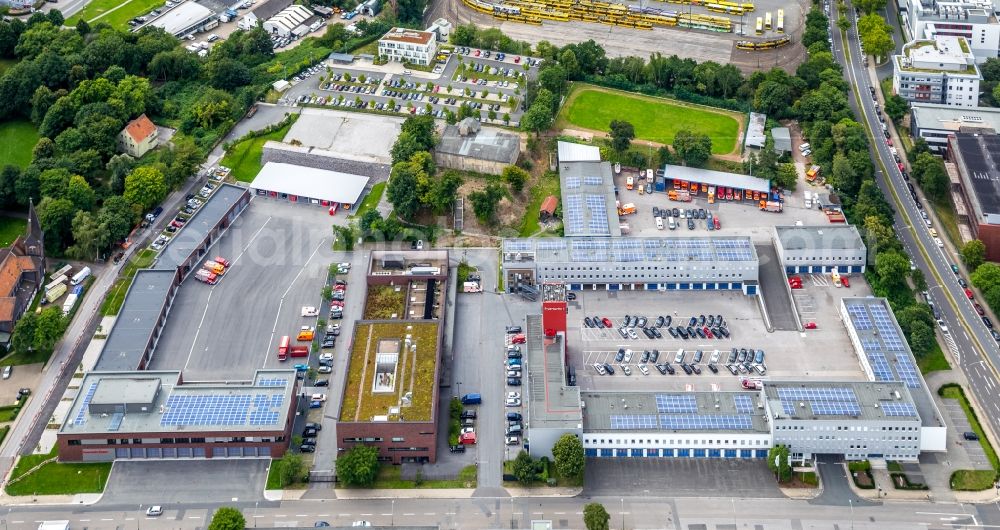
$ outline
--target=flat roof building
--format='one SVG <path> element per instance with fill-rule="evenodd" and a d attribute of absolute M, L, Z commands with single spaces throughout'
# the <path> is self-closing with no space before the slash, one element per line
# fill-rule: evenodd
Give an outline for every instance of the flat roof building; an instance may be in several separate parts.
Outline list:
<path fill-rule="evenodd" d="M 531 453 L 536 456 L 543 455 L 552 458 L 552 447 L 563 434 L 572 434 L 579 437 L 583 432 L 583 412 L 581 408 L 580 391 L 579 386 L 568 386 L 566 378 L 566 337 L 564 333 L 558 333 L 548 337 L 544 335 L 542 314 L 526 315 L 526 349 L 527 379 L 530 383 L 530 390 L 525 396 L 530 430 L 529 434 Z"/>
<path fill-rule="evenodd" d="M 606 238 L 565 238 L 507 239 L 503 241 L 502 262 L 506 285 L 540 285 L 546 282 L 566 282 L 570 290 L 594 289 L 621 290 L 740 290 L 749 295 L 756 295 L 759 262 L 753 245 L 749 237 L 684 237 L 639 238 L 610 237 Z"/>
<path fill-rule="evenodd" d="M 745 147 L 760 149 L 765 147 L 766 141 L 765 127 L 766 123 L 766 115 L 761 113 L 751 112 L 749 114 L 748 127 L 745 142 Z"/>
<path fill-rule="evenodd" d="M 792 144 L 790 130 L 788 127 L 775 127 L 770 130 L 774 144 L 774 150 L 780 155 L 792 152 Z"/>
<path fill-rule="evenodd" d="M 215 12 L 193 0 L 183 3 L 147 24 L 151 26 L 157 27 L 174 36 L 182 36 L 197 30 L 203 25 L 217 16 Z"/>
<path fill-rule="evenodd" d="M 867 248 L 855 226 L 842 226 L 824 225 L 822 226 L 775 226 L 774 231 L 774 245 L 780 262 L 787 274 L 796 274 L 823 273 L 835 271 L 842 273 L 862 273 L 866 270 Z"/>
<path fill-rule="evenodd" d="M 956 107 L 978 107 L 980 73 L 967 40 L 963 37 L 938 35 L 932 40 L 913 40 L 902 47 L 902 54 L 893 56 L 893 92 L 907 101 L 943 104 Z"/>
<path fill-rule="evenodd" d="M 960 217 L 960 221 L 968 222 L 973 238 L 982 240 L 986 247 L 986 259 L 990 261 L 1000 261 L 1000 171 L 996 166 L 996 161 L 1000 159 L 1000 136 L 993 132 L 957 132 L 948 139 L 948 156 L 954 163 L 959 178 L 958 193 L 965 205 L 966 216 Z"/>
<path fill-rule="evenodd" d="M 740 191 L 747 191 L 767 194 L 770 190 L 770 181 L 766 179 L 745 175 L 684 166 L 672 165 L 664 165 L 664 175 L 666 179 L 673 180 L 675 188 L 678 183 L 695 183 L 717 188 L 722 187 Z"/>
<path fill-rule="evenodd" d="M 596 236 L 621 236 L 621 230 L 617 211 L 612 168 L 609 162 L 591 161 L 569 162 L 560 161 L 559 168 L 561 195 L 563 202 L 562 213 L 565 237 Z"/>
<path fill-rule="evenodd" d="M 979 107 L 975 108 L 958 108 L 948 105 L 920 103 L 914 103 L 910 108 L 911 130 L 915 138 L 924 138 L 931 150 L 938 154 L 944 154 L 948 147 L 948 137 L 958 132 L 975 133 L 992 133 L 1000 130 L 1000 108 Z"/>
<path fill-rule="evenodd" d="M 434 62 L 437 48 L 437 40 L 436 33 L 429 31 L 421 31 L 395 27 L 378 40 L 378 52 L 380 56 L 385 56 L 394 61 L 411 63 L 426 66 L 430 65 Z"/>
<path fill-rule="evenodd" d="M 229 184 L 222 184 L 174 237 L 160 253 L 153 268 L 160 270 L 174 270 L 181 268 L 181 279 L 193 269 L 200 268 L 201 253 L 217 239 L 221 232 L 227 229 L 249 203 L 251 197 L 245 188 Z"/>
<path fill-rule="evenodd" d="M 276 162 L 266 162 L 249 187 L 256 195 L 265 196 L 306 204 L 315 204 L 323 206 L 344 205 L 348 207 L 359 202 L 370 180 L 370 177 Z"/>
<path fill-rule="evenodd" d="M 596 162 L 601 160 L 599 147 L 563 141 L 557 142 L 557 158 L 560 163 L 569 162 Z"/>
<path fill-rule="evenodd" d="M 919 39 L 933 39 L 939 35 L 951 36 L 960 35 L 968 39 L 969 47 L 979 64 L 991 57 L 996 57 L 1000 48 L 1000 27 L 995 16 L 995 8 L 990 0 L 903 0 L 904 6 L 901 10 L 904 23 L 913 37 Z"/>
<path fill-rule="evenodd" d="M 296 402 L 296 378 L 294 370 L 257 370 L 252 381 L 211 384 L 183 384 L 180 371 L 134 371 L 90 372 L 83 377 L 80 388 L 57 435 L 60 459 L 71 461 L 108 461 L 118 459 L 280 457 L 288 446 Z"/>
<path fill-rule="evenodd" d="M 863 371 L 872 382 L 901 382 L 909 392 L 909 397 L 919 416 L 920 433 L 918 449 L 922 451 L 946 451 L 946 425 L 917 366 L 916 361 L 888 303 L 885 298 L 842 298 L 840 312 Z"/>
<path fill-rule="evenodd" d="M 434 160 L 441 167 L 498 175 L 507 167 L 516 164 L 520 151 L 520 138 L 516 135 L 489 128 L 482 128 L 480 122 L 470 117 L 463 120 L 455 125 L 447 125 L 442 132 L 440 140 L 434 149 Z"/>

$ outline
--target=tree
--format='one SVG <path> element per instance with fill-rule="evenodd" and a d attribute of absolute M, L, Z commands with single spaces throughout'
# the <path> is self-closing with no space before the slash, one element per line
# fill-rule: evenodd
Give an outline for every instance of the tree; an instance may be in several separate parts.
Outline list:
<path fill-rule="evenodd" d="M 165 197 L 167 190 L 163 175 L 159 170 L 151 166 L 142 166 L 135 169 L 126 177 L 123 197 L 138 213 L 145 211 L 157 204 Z"/>
<path fill-rule="evenodd" d="M 398 20 L 403 23 L 421 23 L 424 10 L 427 4 L 427 0 L 397 0 L 396 4 Z"/>
<path fill-rule="evenodd" d="M 412 219 L 421 205 L 421 198 L 417 179 L 423 175 L 419 167 L 407 161 L 394 164 L 390 173 L 390 177 L 386 192 L 387 198 L 394 208 L 397 214 L 403 219 L 408 220 Z"/>
<path fill-rule="evenodd" d="M 851 26 L 849 19 L 845 16 L 841 15 L 837 20 L 837 24 L 838 28 L 845 32 L 848 31 Z"/>
<path fill-rule="evenodd" d="M 50 352 L 62 336 L 68 323 L 62 312 L 62 308 L 50 306 L 41 311 L 38 316 L 35 330 L 34 349 L 38 351 L 46 352 Z"/>
<path fill-rule="evenodd" d="M 785 84 L 773 81 L 764 81 L 757 89 L 754 98 L 754 107 L 768 114 L 778 115 L 784 113 L 791 103 L 792 99 L 792 94 L 790 88 Z"/>
<path fill-rule="evenodd" d="M 60 198 L 44 197 L 38 206 L 38 217 L 41 227 L 45 233 L 45 246 L 54 252 L 60 253 L 65 249 L 70 238 L 72 221 L 76 211 L 72 202 L 67 199 Z"/>
<path fill-rule="evenodd" d="M 917 321 L 912 324 L 908 338 L 911 349 L 917 358 L 923 357 L 932 350 L 935 344 L 935 337 L 933 327 L 922 321 Z"/>
<path fill-rule="evenodd" d="M 211 85 L 216 88 L 227 91 L 233 91 L 242 86 L 249 84 L 251 80 L 251 71 L 241 62 L 233 59 L 225 58 L 211 61 L 206 65 L 205 72 Z"/>
<path fill-rule="evenodd" d="M 986 262 L 979 266 L 970 276 L 972 284 L 984 292 L 1000 285 L 1000 265 L 990 262 Z"/>
<path fill-rule="evenodd" d="M 105 246 L 125 239 L 131 231 L 138 218 L 137 214 L 122 196 L 112 196 L 107 198 L 98 213 L 98 223 L 105 232 Z"/>
<path fill-rule="evenodd" d="M 909 102 L 898 95 L 894 94 L 886 98 L 885 107 L 885 113 L 897 124 L 906 114 L 909 109 Z"/>
<path fill-rule="evenodd" d="M 94 191 L 83 177 L 79 175 L 73 175 L 69 178 L 65 193 L 65 197 L 69 199 L 79 210 L 89 211 L 93 209 L 96 202 L 96 196 Z"/>
<path fill-rule="evenodd" d="M 963 260 L 969 270 L 974 270 L 976 269 L 985 262 L 986 249 L 985 244 L 980 240 L 976 239 L 968 242 L 963 245 L 960 251 Z"/>
<path fill-rule="evenodd" d="M 688 166 L 701 167 L 707 162 L 711 155 L 712 143 L 710 137 L 702 133 L 697 133 L 684 129 L 676 133 L 672 144 L 675 152 Z"/>
<path fill-rule="evenodd" d="M 214 514 L 210 524 L 207 530 L 244 530 L 246 526 L 246 521 L 243 515 L 238 509 L 231 507 L 220 507 Z"/>
<path fill-rule="evenodd" d="M 338 478 L 348 485 L 368 487 L 373 484 L 378 472 L 378 448 L 373 446 L 356 445 L 336 459 L 336 470 Z"/>
<path fill-rule="evenodd" d="M 302 456 L 296 453 L 286 452 L 281 459 L 274 461 L 272 465 L 277 466 L 276 472 L 279 480 L 280 486 L 284 487 L 300 481 L 303 475 L 304 467 Z"/>
<path fill-rule="evenodd" d="M 566 70 L 561 66 L 554 63 L 544 63 L 545 65 L 542 70 L 538 73 L 538 82 L 539 86 L 546 89 L 555 94 L 564 94 L 566 87 Z"/>
<path fill-rule="evenodd" d="M 903 255 L 895 251 L 885 251 L 877 254 L 875 261 L 876 271 L 883 286 L 896 286 L 903 283 L 909 271 L 909 260 Z"/>
<path fill-rule="evenodd" d="M 535 463 L 531 456 L 526 451 L 521 450 L 517 455 L 512 464 L 512 472 L 516 479 L 523 484 L 529 484 L 534 480 L 536 475 L 535 470 Z"/>
<path fill-rule="evenodd" d="M 391 155 L 393 164 L 401 162 L 408 161 L 415 153 L 425 150 L 419 140 L 412 134 L 408 132 L 401 132 L 397 138 L 391 149 Z"/>
<path fill-rule="evenodd" d="M 635 137 L 634 126 L 630 123 L 625 121 L 613 120 L 610 123 L 610 132 L 612 148 L 619 153 L 626 151 L 630 146 L 632 141 Z"/>
<path fill-rule="evenodd" d="M 494 182 L 487 185 L 486 190 L 472 192 L 467 196 L 472 203 L 475 214 L 479 221 L 486 224 L 492 223 L 495 217 L 500 200 L 505 194 L 503 188 L 497 183 Z"/>
<path fill-rule="evenodd" d="M 11 339 L 11 350 L 17 353 L 26 353 L 34 349 L 35 335 L 37 327 L 38 316 L 35 312 L 29 311 L 22 315 L 15 325 Z"/>
<path fill-rule="evenodd" d="M 515 193 L 520 193 L 529 176 L 527 172 L 519 167 L 513 165 L 503 168 L 502 177 L 510 186 L 511 190 Z"/>
<path fill-rule="evenodd" d="M 785 482 L 791 479 L 791 468 L 789 460 L 789 451 L 786 446 L 776 445 L 769 450 L 767 458 L 767 463 L 770 470 L 774 473 L 779 482 Z"/>
<path fill-rule="evenodd" d="M 585 464 L 585 456 L 584 449 L 579 437 L 571 434 L 565 434 L 558 439 L 552 448 L 552 452 L 556 469 L 561 476 L 574 478 L 582 476 Z"/>
<path fill-rule="evenodd" d="M 88 261 L 97 259 L 98 250 L 103 247 L 106 234 L 96 217 L 88 211 L 77 211 L 72 222 L 72 236 L 75 243 L 67 249 L 66 254 L 71 258 Z"/>
<path fill-rule="evenodd" d="M 585 526 L 587 530 L 609 530 L 610 515 L 601 503 L 593 502 L 585 505 L 583 509 L 583 515 Z"/>

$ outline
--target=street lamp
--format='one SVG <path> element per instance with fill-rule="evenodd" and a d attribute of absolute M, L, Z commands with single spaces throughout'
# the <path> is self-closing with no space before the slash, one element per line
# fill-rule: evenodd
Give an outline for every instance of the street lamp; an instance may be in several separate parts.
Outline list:
<path fill-rule="evenodd" d="M 394 526 L 394 505 L 395 501 L 393 498 L 391 501 L 391 521 L 390 526 Z"/>
<path fill-rule="evenodd" d="M 853 500 L 848 498 L 850 509 L 851 525 L 851 529 L 854 530 L 854 519 L 853 504 Z"/>
<path fill-rule="evenodd" d="M 253 514 L 254 524 L 255 529 L 256 527 L 257 512 L 259 501 L 255 501 L 254 516 Z"/>
<path fill-rule="evenodd" d="M 621 510 L 622 526 L 622 530 L 625 530 L 625 523 L 624 502 L 624 498 L 621 498 Z"/>
<path fill-rule="evenodd" d="M 458 381 L 456 382 L 458 391 L 457 390 L 457 394 L 460 398 L 461 396 L 461 386 L 462 382 L 460 381 Z"/>

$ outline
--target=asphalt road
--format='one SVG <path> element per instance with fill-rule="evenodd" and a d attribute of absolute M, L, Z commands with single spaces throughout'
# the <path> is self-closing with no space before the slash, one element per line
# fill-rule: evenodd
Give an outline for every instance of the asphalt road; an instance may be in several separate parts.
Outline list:
<path fill-rule="evenodd" d="M 994 398 L 1000 386 L 995 366 L 1000 366 L 1000 352 L 995 341 L 967 298 L 951 268 L 952 264 L 961 264 L 961 260 L 948 249 L 939 248 L 925 226 L 916 203 L 911 196 L 881 132 L 881 127 L 870 92 L 871 81 L 867 69 L 862 66 L 853 10 L 848 8 L 848 16 L 852 23 L 845 39 L 850 50 L 845 50 L 841 39 L 834 38 L 833 52 L 836 60 L 845 66 L 845 77 L 861 103 L 860 109 L 855 98 L 848 98 L 852 108 L 875 136 L 873 159 L 879 161 L 883 169 L 876 169 L 877 183 L 889 201 L 894 205 L 896 232 L 916 265 L 924 272 L 930 293 L 941 312 L 941 318 L 948 331 L 945 341 L 955 345 L 953 353 L 968 378 L 970 390 L 986 414 L 981 414 L 995 433 L 1000 432 L 1000 403 Z M 836 37 L 841 34 L 831 17 L 831 27 Z"/>
<path fill-rule="evenodd" d="M 558 498 L 545 497 L 446 499 L 330 499 L 306 501 L 266 502 L 226 502 L 242 509 L 249 527 L 311 527 L 319 520 L 335 526 L 350 525 L 352 521 L 365 520 L 375 525 L 435 525 L 449 529 L 500 528 L 529 528 L 531 520 L 551 520 L 554 528 L 583 528 L 582 509 L 587 502 L 601 502 L 610 514 L 610 529 L 643 528 L 722 530 L 727 529 L 781 530 L 802 529 L 831 530 L 853 528 L 859 530 L 937 530 L 979 527 L 990 520 L 989 511 L 998 511 L 992 504 L 984 507 L 922 502 L 905 502 L 865 505 L 829 506 L 785 499 L 762 499 L 695 497 L 674 499 L 636 496 L 624 491 L 621 496 Z M 42 506 L 11 507 L 9 514 L 0 509 L 0 517 L 9 530 L 34 530 L 42 520 L 69 520 L 72 528 L 105 529 L 137 528 L 156 529 L 179 528 L 205 528 L 217 504 L 163 503 L 164 514 L 157 518 L 146 517 L 138 504 L 105 505 L 97 506 L 50 507 Z"/>

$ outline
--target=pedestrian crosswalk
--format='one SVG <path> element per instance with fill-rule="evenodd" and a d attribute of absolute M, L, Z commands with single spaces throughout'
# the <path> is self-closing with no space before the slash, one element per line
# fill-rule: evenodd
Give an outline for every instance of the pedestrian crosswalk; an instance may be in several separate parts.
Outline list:
<path fill-rule="evenodd" d="M 957 345 L 953 336 L 950 332 L 943 334 L 946 345 L 949 351 L 955 358 L 959 358 L 959 353 Z"/>

